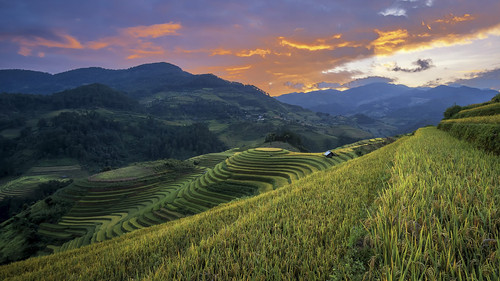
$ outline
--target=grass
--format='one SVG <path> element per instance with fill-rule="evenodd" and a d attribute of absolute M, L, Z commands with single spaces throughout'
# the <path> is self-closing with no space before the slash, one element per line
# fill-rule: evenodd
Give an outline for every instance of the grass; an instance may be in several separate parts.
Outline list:
<path fill-rule="evenodd" d="M 480 124 L 496 124 L 500 123 L 500 114 L 496 114 L 496 115 L 483 116 L 467 117 L 456 119 L 451 119 L 443 120 L 440 122 L 444 124 L 455 123 L 459 123 Z"/>
<path fill-rule="evenodd" d="M 152 168 L 138 165 L 130 166 L 100 173 L 90 177 L 89 180 L 92 181 L 126 181 L 133 180 L 137 179 L 141 177 L 145 177 L 153 175 L 156 172 Z"/>
<path fill-rule="evenodd" d="M 61 191 L 59 195 L 75 203 L 56 223 L 42 223 L 38 229 L 38 234 L 50 240 L 44 252 L 60 252 L 111 239 L 135 230 L 148 227 L 202 212 L 224 203 L 241 198 L 271 191 L 298 180 L 314 172 L 321 171 L 360 155 L 353 153 L 354 149 L 369 147 L 373 150 L 383 145 L 384 139 L 360 142 L 346 149 L 336 150 L 338 155 L 331 159 L 326 158 L 320 153 L 297 153 L 278 148 L 265 147 L 241 151 L 237 149 L 193 157 L 187 162 L 167 160 L 139 163 L 123 168 L 100 173 L 85 179 L 75 180 L 72 185 Z M 57 170 L 50 166 L 37 168 L 39 172 Z"/>
<path fill-rule="evenodd" d="M 291 184 L 246 200 L 237 200 L 213 208 L 200 214 L 140 230 L 94 245 L 41 258 L 36 258 L 2 267 L 0 278 L 31 280 L 69 279 L 73 278 L 117 280 L 131 279 L 160 280 L 206 280 L 210 279 L 229 280 L 255 279 L 260 280 L 285 279 L 327 279 L 336 265 L 341 264 L 340 259 L 347 250 L 345 243 L 349 238 L 352 227 L 367 215 L 362 207 L 371 204 L 379 190 L 383 188 L 390 168 L 387 164 L 396 148 L 396 143 L 368 155 L 298 180 Z"/>
<path fill-rule="evenodd" d="M 439 129 L 449 132 L 452 135 L 458 138 L 466 140 L 485 150 L 490 151 L 497 155 L 500 155 L 500 142 L 499 138 L 500 134 L 500 102 L 494 97 L 491 101 L 484 103 L 471 105 L 464 107 L 457 113 L 450 117 L 452 119 L 442 120 L 438 126 Z"/>
<path fill-rule="evenodd" d="M 378 264 L 374 273 L 375 279 L 394 280 L 500 280 L 500 252 L 498 248 L 500 235 L 500 213 L 497 208 L 500 203 L 500 161 L 497 157 L 472 148 L 470 144 L 455 139 L 445 133 L 437 132 L 430 127 L 417 132 L 416 137 L 410 139 L 402 144 L 395 155 L 389 186 L 381 195 L 370 218 L 366 221 L 365 226 L 369 233 L 369 243 L 374 249 L 374 264 Z"/>
<path fill-rule="evenodd" d="M 487 153 L 432 127 L 428 127 L 364 156 L 304 177 L 280 188 L 248 199 L 241 199 L 217 206 L 203 213 L 135 231 L 117 238 L 74 250 L 14 263 L 0 267 L 0 280 L 48 280 L 71 279 L 94 280 L 300 280 L 449 280 L 498 280 L 500 276 L 500 214 L 496 207 L 500 202 L 500 164 L 497 157 Z"/>
<path fill-rule="evenodd" d="M 473 106 L 469 106 L 462 110 L 451 118 L 455 119 L 470 117 L 479 116 L 495 115 L 500 114 L 500 103 L 491 101 L 489 102 Z"/>

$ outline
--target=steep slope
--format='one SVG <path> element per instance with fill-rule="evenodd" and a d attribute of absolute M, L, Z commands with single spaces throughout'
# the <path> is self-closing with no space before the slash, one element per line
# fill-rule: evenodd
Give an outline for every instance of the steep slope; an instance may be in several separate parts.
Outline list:
<path fill-rule="evenodd" d="M 122 237 L 73 251 L 37 258 L 0 267 L 0 278 L 7 280 L 51 280 L 69 278 L 119 280 L 137 278 L 146 280 L 207 279 L 235 280 L 248 278 L 269 280 L 286 279 L 310 280 L 319 279 L 418 279 L 442 280 L 454 278 L 496 280 L 500 277 L 499 229 L 500 215 L 494 206 L 499 205 L 500 191 L 492 187 L 500 185 L 500 166 L 496 165 L 498 157 L 485 153 L 434 128 L 423 128 L 412 137 L 405 137 L 370 154 L 307 177 L 292 184 L 247 200 L 241 200 L 222 205 L 204 213 L 131 233 Z"/>
<path fill-rule="evenodd" d="M 31 255 L 65 251 L 116 237 L 132 231 L 199 213 L 221 204 L 237 199 L 267 192 L 296 181 L 310 174 L 365 154 L 383 146 L 391 141 L 386 139 L 370 139 L 344 146 L 333 150 L 335 156 L 328 158 L 319 153 L 296 153 L 277 148 L 259 148 L 238 152 L 234 149 L 229 151 L 198 156 L 186 162 L 171 160 L 139 163 L 123 168 L 100 173 L 84 179 L 76 179 L 73 184 L 60 190 L 51 197 L 23 210 L 20 214 L 0 225 L 4 229 L 0 233 L 0 263 L 26 258 Z M 7 243 L 22 224 L 29 226 L 16 235 L 16 243 Z M 23 192 L 26 186 L 18 184 L 17 191 Z M 15 192 L 14 188 L 8 188 L 7 192 Z M 25 231 L 35 232 L 26 236 Z M 0 197 L 4 190 L 0 185 Z"/>

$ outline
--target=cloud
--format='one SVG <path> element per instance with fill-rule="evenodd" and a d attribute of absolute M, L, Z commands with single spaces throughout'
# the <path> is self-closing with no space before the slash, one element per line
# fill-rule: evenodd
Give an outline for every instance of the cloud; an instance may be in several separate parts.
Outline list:
<path fill-rule="evenodd" d="M 108 37 L 105 37 L 95 41 L 88 42 L 84 47 L 94 50 L 116 48 L 121 49 L 127 54 L 126 59 L 130 60 L 134 59 L 164 56 L 167 52 L 161 45 L 155 44 L 152 40 L 167 36 L 175 36 L 180 34 L 176 32 L 183 27 L 180 23 L 169 22 L 167 23 L 150 25 L 146 26 L 143 25 L 130 27 L 120 29 L 117 35 Z"/>
<path fill-rule="evenodd" d="M 436 23 L 438 23 L 455 24 L 460 22 L 471 21 L 473 20 L 477 17 L 470 15 L 472 14 L 465 14 L 462 16 L 455 16 L 454 14 L 450 14 L 448 15 L 442 19 L 438 19 L 434 22 Z"/>
<path fill-rule="evenodd" d="M 39 36 L 33 35 L 21 36 L 13 36 L 11 40 L 19 45 L 18 54 L 25 56 L 31 56 L 33 49 L 40 47 L 52 48 L 73 49 L 84 49 L 83 45 L 74 37 L 68 34 L 61 32 L 56 32 L 51 35 L 51 39 L 46 38 Z"/>
<path fill-rule="evenodd" d="M 299 90 L 303 90 L 305 88 L 305 84 L 301 83 L 296 83 L 288 81 L 284 83 L 284 85 L 290 88 Z"/>
<path fill-rule="evenodd" d="M 332 89 L 341 88 L 342 86 L 341 84 L 337 83 L 320 82 L 315 85 L 316 88 L 321 89 Z"/>
<path fill-rule="evenodd" d="M 341 86 L 348 88 L 353 88 L 362 86 L 375 83 L 389 83 L 394 82 L 394 80 L 390 78 L 384 77 L 374 76 L 370 76 L 372 77 L 367 77 L 356 79 L 350 82 L 343 85 Z"/>
<path fill-rule="evenodd" d="M 413 64 L 417 66 L 418 67 L 412 68 L 404 68 L 400 67 L 396 64 L 391 70 L 397 72 L 402 71 L 400 72 L 415 73 L 423 71 L 424 71 L 434 66 L 432 60 L 430 59 L 418 59 L 418 60 L 412 63 Z"/>
<path fill-rule="evenodd" d="M 236 53 L 236 56 L 243 57 L 248 57 L 252 56 L 257 55 L 264 57 L 272 52 L 268 49 L 263 49 L 257 48 L 259 49 L 251 50 L 247 50 Z"/>
<path fill-rule="evenodd" d="M 500 68 L 484 71 L 474 71 L 465 77 L 467 78 L 458 79 L 454 81 L 448 84 L 456 84 L 483 89 L 491 89 L 495 90 L 500 91 Z"/>
<path fill-rule="evenodd" d="M 394 7 L 390 7 L 385 10 L 378 13 L 384 16 L 407 16 L 407 12 L 405 9 Z"/>
<path fill-rule="evenodd" d="M 371 42 L 371 46 L 374 48 L 375 54 L 392 53 L 405 44 L 410 36 L 409 35 L 408 30 L 404 29 L 399 29 L 386 31 L 382 31 L 377 29 L 373 30 L 378 34 L 378 38 Z"/>
<path fill-rule="evenodd" d="M 170 35 L 178 35 L 177 31 L 182 28 L 181 24 L 177 23 L 169 22 L 170 23 L 157 24 L 146 26 L 139 26 L 131 27 L 123 29 L 123 33 L 136 38 L 156 38 L 165 36 Z"/>
<path fill-rule="evenodd" d="M 220 48 L 216 48 L 218 49 L 211 50 L 211 54 L 210 54 L 211 56 L 222 55 L 229 55 L 233 53 L 231 50 Z"/>
<path fill-rule="evenodd" d="M 313 51 L 322 50 L 332 49 L 333 47 L 329 45 L 323 43 L 315 44 L 308 44 L 294 43 L 282 37 L 280 37 L 280 44 L 283 46 L 287 46 L 292 47 L 298 49 Z"/>
<path fill-rule="evenodd" d="M 499 52 L 481 53 L 487 43 L 498 46 L 500 39 L 499 1 L 490 0 L 462 1 L 442 0 L 334 1 L 323 0 L 307 1 L 300 0 L 280 1 L 211 1 L 209 6 L 202 1 L 159 1 L 155 0 L 108 2 L 94 0 L 58 2 L 51 0 L 24 5 L 24 0 L 5 5 L 0 11 L 0 66 L 33 69 L 56 72 L 78 67 L 99 66 L 111 68 L 129 67 L 142 63 L 157 61 L 171 62 L 190 72 L 199 73 L 211 72 L 226 79 L 235 79 L 243 83 L 254 84 L 274 95 L 290 91 L 290 87 L 316 88 L 342 85 L 354 79 L 369 76 L 381 76 L 398 77 L 398 82 L 422 85 L 427 81 L 442 77 L 447 70 L 449 77 L 462 77 L 450 71 L 458 66 L 484 59 L 492 62 L 484 63 L 476 70 L 496 68 L 492 65 Z M 464 46 L 459 50 L 476 49 L 478 54 L 470 52 L 458 53 L 444 61 L 439 51 L 456 45 Z M 423 69 L 425 65 L 411 64 L 419 58 L 433 58 L 436 66 L 415 76 L 413 71 Z M 42 53 L 46 55 L 43 60 L 36 58 Z M 58 9 L 50 9 L 57 3 Z M 389 66 L 383 64 L 398 62 Z"/>
<path fill-rule="evenodd" d="M 251 65 L 245 65 L 247 66 L 242 66 L 226 68 L 226 71 L 233 72 L 238 72 L 250 69 L 253 66 Z"/>

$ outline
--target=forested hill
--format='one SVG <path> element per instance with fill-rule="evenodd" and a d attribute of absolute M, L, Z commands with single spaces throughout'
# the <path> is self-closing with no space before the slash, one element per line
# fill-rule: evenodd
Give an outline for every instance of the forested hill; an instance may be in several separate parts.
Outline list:
<path fill-rule="evenodd" d="M 55 74 L 25 70 L 0 70 L 0 92 L 15 93 L 49 94 L 66 90 L 89 84 L 98 83 L 104 84 L 133 96 L 144 96 L 166 90 L 179 90 L 196 89 L 206 87 L 217 88 L 224 87 L 239 88 L 251 92 L 258 93 L 262 92 L 255 87 L 227 81 L 210 74 L 195 75 L 184 71 L 177 66 L 167 63 L 161 62 L 141 65 L 127 69 L 114 70 L 95 67 L 77 69 Z"/>
<path fill-rule="evenodd" d="M 5 114 L 24 114 L 35 111 L 40 112 L 45 111 L 65 109 L 88 108 L 95 108 L 99 107 L 111 109 L 124 110 L 140 110 L 139 103 L 126 95 L 105 85 L 96 83 L 76 88 L 71 90 L 67 90 L 50 95 L 13 94 L 0 94 L 0 113 Z"/>

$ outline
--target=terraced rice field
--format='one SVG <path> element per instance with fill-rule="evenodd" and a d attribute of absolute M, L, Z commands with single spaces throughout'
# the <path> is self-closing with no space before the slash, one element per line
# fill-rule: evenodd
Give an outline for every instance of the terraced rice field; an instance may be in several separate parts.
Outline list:
<path fill-rule="evenodd" d="M 0 185 L 0 201 L 7 197 L 22 197 L 26 196 L 35 190 L 39 184 L 48 182 L 52 180 L 64 180 L 68 178 L 78 177 L 86 175 L 86 172 L 82 170 L 79 165 L 65 165 L 63 166 L 37 166 L 32 168 L 24 175 L 18 178 L 5 183 L 5 184 Z"/>
<path fill-rule="evenodd" d="M 467 106 L 457 113 L 453 115 L 450 119 L 442 120 L 439 125 L 438 128 L 445 131 L 458 138 L 463 139 L 475 144 L 476 146 L 494 153 L 500 156 L 500 102 L 495 101 L 495 97 L 492 101 L 481 104 Z"/>
<path fill-rule="evenodd" d="M 182 184 L 201 174 L 202 168 L 175 178 L 167 171 L 143 177 L 135 177 L 131 179 L 119 179 L 115 181 L 94 181 L 87 179 L 75 181 L 71 187 L 65 192 L 64 196 L 76 201 L 72 209 L 56 224 L 41 223 L 39 230 L 40 234 L 66 242 L 60 245 L 52 245 L 48 247 L 55 252 L 75 248 L 95 242 L 103 241 L 137 229 L 153 225 L 169 219 L 157 220 L 151 214 L 155 205 L 175 196 Z M 173 215 L 169 220 L 179 217 Z"/>
<path fill-rule="evenodd" d="M 0 201 L 7 197 L 22 197 L 26 196 L 31 193 L 37 188 L 39 184 L 48 182 L 51 180 L 55 180 L 59 179 L 59 177 L 48 175 L 41 176 L 24 176 L 14 180 L 8 182 L 0 186 Z"/>
<path fill-rule="evenodd" d="M 297 153 L 278 148 L 258 148 L 239 152 L 235 150 L 198 156 L 190 159 L 197 164 L 192 171 L 174 176 L 167 170 L 158 169 L 153 166 L 136 165 L 95 175 L 86 179 L 75 181 L 63 196 L 76 201 L 72 209 L 56 224 L 41 223 L 38 233 L 62 241 L 57 245 L 50 245 L 47 250 L 58 252 L 113 238 L 129 232 L 205 211 L 220 204 L 244 197 L 251 196 L 276 189 L 317 171 L 321 171 L 375 149 L 385 144 L 385 139 L 375 139 L 361 142 L 334 150 L 336 156 L 329 158 L 324 157 L 322 153 Z"/>

